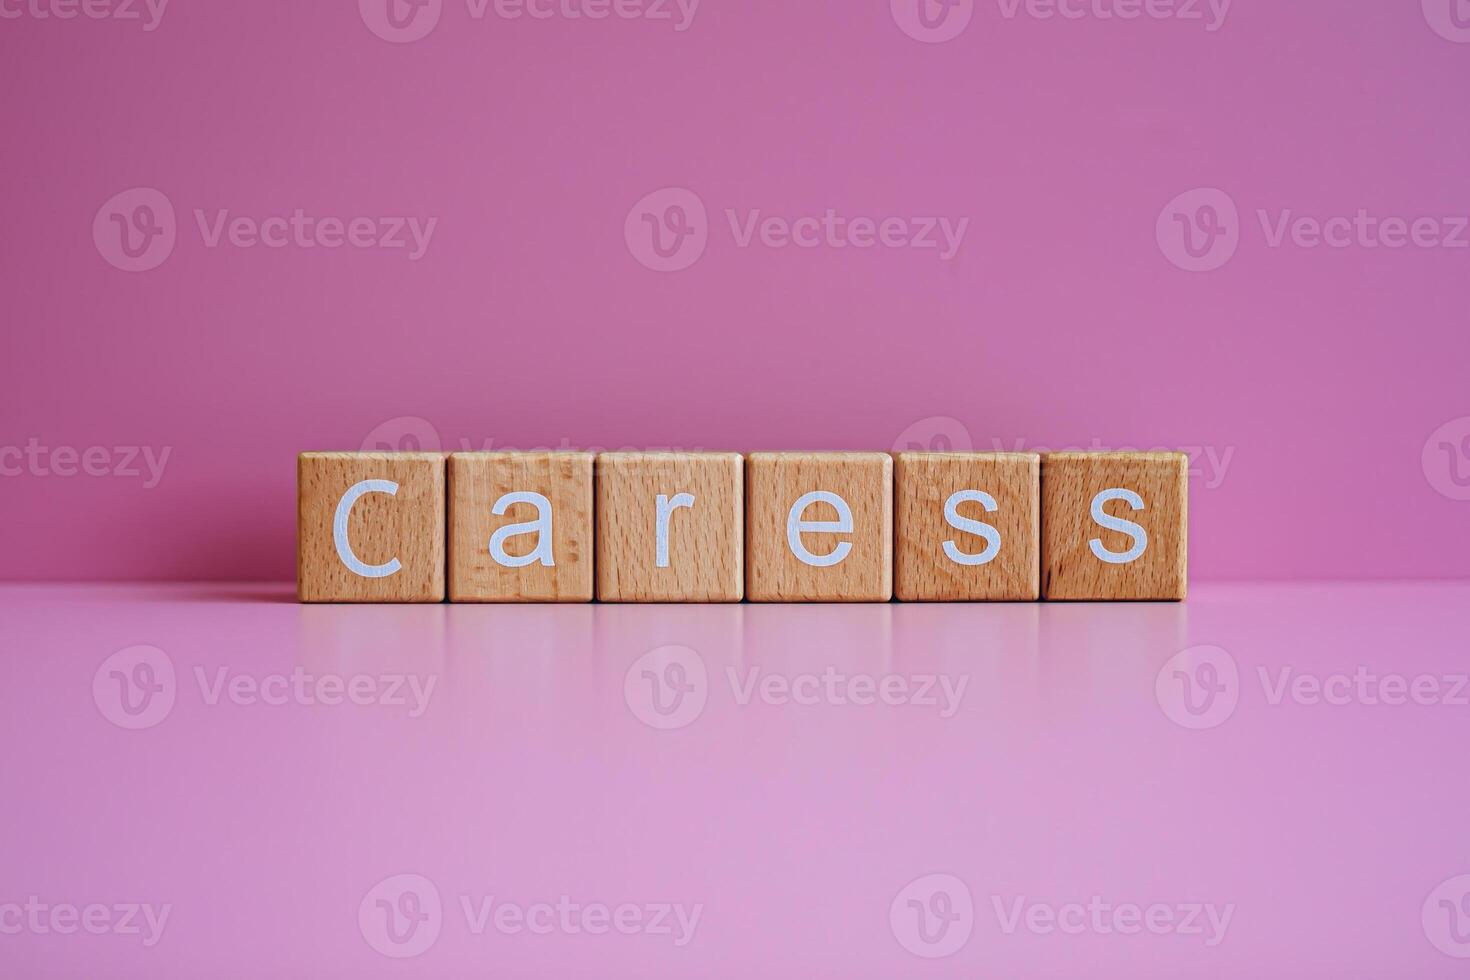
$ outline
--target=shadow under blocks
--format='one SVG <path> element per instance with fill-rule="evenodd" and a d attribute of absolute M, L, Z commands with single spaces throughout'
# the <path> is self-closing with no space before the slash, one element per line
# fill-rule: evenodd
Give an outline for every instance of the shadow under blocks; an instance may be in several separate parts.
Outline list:
<path fill-rule="evenodd" d="M 303 602 L 617 603 L 842 602 L 976 602 L 1184 600 L 1187 589 L 1187 457 L 1181 453 L 1139 453 L 631 452 L 307 452 L 298 457 L 298 598 Z"/>

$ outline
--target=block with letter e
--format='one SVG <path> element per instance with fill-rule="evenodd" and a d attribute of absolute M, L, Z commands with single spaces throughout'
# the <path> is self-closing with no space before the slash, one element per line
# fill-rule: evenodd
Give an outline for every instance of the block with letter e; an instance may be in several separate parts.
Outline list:
<path fill-rule="evenodd" d="M 1046 453 L 1042 459 L 1042 597 L 1051 600 L 1184 600 L 1187 589 L 1187 517 L 1188 461 L 1186 454 L 1168 452 Z"/>
<path fill-rule="evenodd" d="M 302 602 L 442 602 L 445 597 L 445 456 L 441 453 L 385 453 L 309 452 L 298 455 L 298 596 Z"/>
<path fill-rule="evenodd" d="M 746 596 L 753 602 L 888 602 L 892 596 L 892 523 L 893 459 L 888 453 L 828 452 L 795 453 L 757 452 L 746 457 Z"/>

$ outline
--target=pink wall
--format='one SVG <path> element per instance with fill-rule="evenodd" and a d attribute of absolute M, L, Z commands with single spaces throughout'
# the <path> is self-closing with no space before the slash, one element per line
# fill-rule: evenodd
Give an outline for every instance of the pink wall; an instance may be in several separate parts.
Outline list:
<path fill-rule="evenodd" d="M 1467 576 L 1470 419 L 1466 162 L 1470 43 L 1449 0 L 1350 4 L 1329 0 L 1193 6 L 1204 18 L 1097 15 L 1178 7 L 1160 0 L 1070 0 L 1080 19 L 1043 17 L 1049 6 L 962 0 L 931 44 L 909 0 L 703 0 L 691 21 L 619 17 L 653 0 L 617 0 L 606 20 L 567 17 L 579 0 L 540 0 L 550 19 L 500 17 L 505 0 L 430 0 L 407 31 L 433 26 L 419 41 L 389 43 L 385 1 L 168 3 L 152 31 L 143 21 L 41 18 L 53 0 L 4 0 L 0 22 L 4 323 L 0 346 L 0 500 L 7 515 L 0 578 L 287 578 L 293 573 L 293 453 L 306 448 L 358 448 L 379 424 L 420 416 L 443 446 L 891 447 L 916 422 L 924 438 L 944 427 L 980 446 L 1207 446 L 1192 498 L 1196 577 Z M 355 234 L 374 241 L 386 218 L 438 219 L 425 249 L 304 245 L 242 247 L 212 233 L 221 211 L 259 221 L 299 209 L 312 219 L 371 217 Z M 889 219 L 888 242 L 836 248 L 820 228 L 812 249 L 738 240 L 748 216 L 824 216 Z M 1371 216 L 1331 247 L 1274 228 L 1285 210 L 1293 217 Z M 968 220 L 957 254 L 898 245 L 933 216 Z M 642 212 L 672 221 L 679 201 L 694 231 L 669 261 L 655 255 Z M 136 261 L 122 253 L 119 225 L 150 201 L 158 229 Z M 121 445 L 168 453 L 159 481 L 129 476 Z M 1191 258 L 1176 213 L 1210 249 Z"/>

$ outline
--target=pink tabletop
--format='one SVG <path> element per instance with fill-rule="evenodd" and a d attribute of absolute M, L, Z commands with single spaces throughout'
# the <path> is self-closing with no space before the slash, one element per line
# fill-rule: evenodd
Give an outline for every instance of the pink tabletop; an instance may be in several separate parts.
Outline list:
<path fill-rule="evenodd" d="M 9 586 L 0 591 L 7 643 L 0 711 L 12 750 L 0 775 L 0 954 L 9 977 L 279 976 L 1426 977 L 1463 976 L 1470 950 L 1470 856 L 1461 827 L 1470 792 L 1457 756 L 1469 714 L 1462 629 L 1470 585 L 1201 585 L 1187 605 L 301 607 L 283 586 Z"/>

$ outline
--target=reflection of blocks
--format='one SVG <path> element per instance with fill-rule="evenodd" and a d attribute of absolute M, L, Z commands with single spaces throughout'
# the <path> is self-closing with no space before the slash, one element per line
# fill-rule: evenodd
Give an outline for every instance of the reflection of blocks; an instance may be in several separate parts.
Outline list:
<path fill-rule="evenodd" d="M 746 594 L 751 601 L 888 601 L 892 594 L 892 457 L 885 453 L 750 453 L 746 465 Z"/>
<path fill-rule="evenodd" d="M 445 458 L 441 453 L 302 453 L 298 459 L 298 596 L 303 602 L 440 602 L 445 598 Z"/>
<path fill-rule="evenodd" d="M 1029 453 L 922 453 L 898 453 L 895 468 L 894 513 L 896 544 L 894 579 L 897 598 L 909 601 L 1037 600 L 1039 594 L 1040 456 Z"/>
<path fill-rule="evenodd" d="M 1182 600 L 1186 594 L 1187 568 L 1186 545 L 1188 461 L 1182 453 L 1051 453 L 1042 458 L 1042 596 L 1054 600 Z"/>
<path fill-rule="evenodd" d="M 744 593 L 743 530 L 743 458 L 737 453 L 604 453 L 596 460 L 597 560 L 598 599 L 605 601 L 638 602 L 739 602 Z"/>
<path fill-rule="evenodd" d="M 449 594 L 455 602 L 587 602 L 593 597 L 593 454 L 580 452 L 484 453 L 453 453 L 449 458 Z"/>

